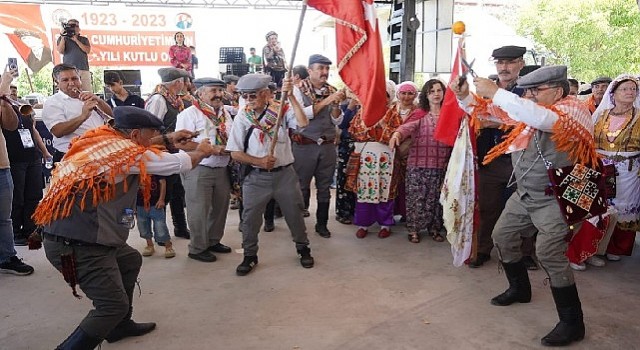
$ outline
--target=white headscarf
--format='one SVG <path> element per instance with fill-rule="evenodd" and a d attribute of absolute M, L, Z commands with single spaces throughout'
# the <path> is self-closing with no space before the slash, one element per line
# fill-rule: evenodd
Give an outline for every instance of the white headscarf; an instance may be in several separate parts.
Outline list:
<path fill-rule="evenodd" d="M 386 91 L 389 97 L 387 105 L 391 105 L 396 99 L 396 86 L 395 82 L 391 80 L 387 80 L 386 85 Z"/>
<path fill-rule="evenodd" d="M 605 111 L 613 109 L 615 106 L 615 101 L 613 95 L 613 90 L 624 81 L 633 81 L 638 89 L 640 89 L 640 82 L 636 76 L 628 74 L 621 74 L 612 81 L 609 85 L 604 95 L 602 100 L 595 111 L 592 116 L 594 124 L 596 123 L 599 118 L 603 115 Z M 636 98 L 633 104 L 633 108 L 640 109 L 640 90 L 636 90 Z"/>

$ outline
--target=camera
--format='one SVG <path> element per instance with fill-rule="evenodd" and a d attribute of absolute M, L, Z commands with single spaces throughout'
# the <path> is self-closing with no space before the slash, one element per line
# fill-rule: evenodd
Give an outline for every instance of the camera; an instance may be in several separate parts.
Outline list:
<path fill-rule="evenodd" d="M 74 23 L 63 22 L 62 25 L 63 32 L 62 30 L 61 35 L 62 36 L 67 37 L 71 37 L 75 36 L 76 32 L 76 24 Z"/>

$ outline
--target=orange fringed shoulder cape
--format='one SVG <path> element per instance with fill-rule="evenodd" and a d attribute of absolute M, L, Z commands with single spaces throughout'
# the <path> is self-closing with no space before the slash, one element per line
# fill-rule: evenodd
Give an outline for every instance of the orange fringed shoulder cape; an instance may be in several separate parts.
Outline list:
<path fill-rule="evenodd" d="M 53 171 L 51 185 L 46 195 L 36 209 L 33 218 L 37 225 L 46 225 L 69 216 L 77 197 L 82 196 L 80 203 L 81 211 L 85 208 L 87 194 L 92 193 L 92 206 L 111 201 L 116 193 L 116 179 L 120 176 L 126 176 L 129 172 L 131 166 L 137 166 L 140 170 L 139 179 L 143 192 L 145 207 L 149 207 L 151 178 L 146 171 L 144 154 L 148 149 L 157 154 L 161 152 L 160 148 L 155 146 L 145 147 L 134 142 L 108 126 L 103 126 L 89 131 L 72 141 L 69 151 Z M 125 178 L 124 183 L 124 191 L 129 191 Z"/>
<path fill-rule="evenodd" d="M 567 153 L 569 158 L 574 164 L 578 163 L 593 166 L 597 165 L 598 157 L 592 132 L 593 126 L 589 127 L 591 116 L 587 108 L 578 100 L 569 97 L 561 100 L 551 106 L 540 105 L 556 113 L 559 117 L 553 127 L 551 139 L 556 145 L 556 151 Z M 508 116 L 507 112 L 492 104 L 492 100 L 486 100 L 474 95 L 473 111 L 471 114 L 472 120 L 491 115 L 498 118 L 506 125 L 514 126 L 502 142 L 491 149 L 483 161 L 485 165 L 502 155 L 526 147 L 535 130 L 524 123 L 515 121 Z"/>

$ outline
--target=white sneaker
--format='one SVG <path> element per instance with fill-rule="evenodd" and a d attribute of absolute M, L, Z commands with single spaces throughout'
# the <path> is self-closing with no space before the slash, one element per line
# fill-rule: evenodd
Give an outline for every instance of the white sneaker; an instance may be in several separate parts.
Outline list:
<path fill-rule="evenodd" d="M 572 263 L 570 261 L 570 267 L 574 270 L 578 271 L 582 271 L 586 270 L 586 265 L 583 263 L 578 264 Z"/>
<path fill-rule="evenodd" d="M 621 260 L 620 256 L 612 254 L 606 254 L 606 258 L 610 261 L 619 261 Z"/>
<path fill-rule="evenodd" d="M 606 264 L 605 260 L 599 257 L 594 255 L 594 256 L 589 257 L 586 261 L 587 264 L 597 267 L 604 267 Z"/>

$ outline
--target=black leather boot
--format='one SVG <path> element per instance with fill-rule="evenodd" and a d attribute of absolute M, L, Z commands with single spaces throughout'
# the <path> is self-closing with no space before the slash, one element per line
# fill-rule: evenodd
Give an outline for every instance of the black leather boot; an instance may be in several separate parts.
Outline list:
<path fill-rule="evenodd" d="M 327 225 L 329 213 L 329 209 L 330 203 L 326 202 L 327 203 L 323 202 L 318 204 L 316 214 L 316 218 L 317 222 L 315 226 L 315 231 L 322 237 L 327 238 L 331 238 L 331 232 L 328 230 Z"/>
<path fill-rule="evenodd" d="M 522 261 L 520 261 L 513 263 L 502 263 L 505 273 L 509 283 L 509 287 L 505 292 L 491 299 L 491 304 L 499 306 L 507 306 L 516 302 L 527 303 L 531 301 L 531 287 L 526 267 Z"/>
<path fill-rule="evenodd" d="M 300 257 L 300 261 L 301 265 L 305 268 L 312 268 L 314 265 L 314 259 L 311 255 L 310 253 L 310 249 L 307 245 L 307 247 L 297 249 L 297 251 Z"/>
<path fill-rule="evenodd" d="M 56 350 L 91 350 L 98 346 L 102 341 L 102 339 L 93 337 L 90 336 L 86 333 L 78 326 L 70 336 L 61 344 L 56 347 Z"/>
<path fill-rule="evenodd" d="M 174 229 L 174 235 L 181 238 L 190 239 L 190 232 L 187 226 L 186 216 L 183 204 L 183 201 L 179 200 L 176 201 L 172 196 L 172 200 L 169 206 L 171 211 L 172 218 Z M 178 202 L 178 203 L 174 205 L 174 202 Z"/>
<path fill-rule="evenodd" d="M 141 336 L 150 332 L 154 330 L 157 324 L 153 322 L 145 323 L 137 323 L 131 319 L 127 318 L 119 323 L 105 338 L 107 342 L 112 343 L 120 340 L 127 337 L 137 336 Z"/>
<path fill-rule="evenodd" d="M 585 328 L 583 320 L 583 313 L 581 308 L 581 304 L 575 283 L 574 285 L 559 288 L 551 287 L 552 292 L 558 315 L 560 320 L 551 332 L 541 339 L 542 345 L 549 346 L 564 346 L 568 345 L 574 341 L 579 341 L 583 339 L 585 334 Z"/>

